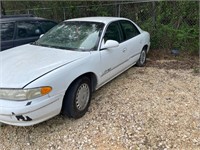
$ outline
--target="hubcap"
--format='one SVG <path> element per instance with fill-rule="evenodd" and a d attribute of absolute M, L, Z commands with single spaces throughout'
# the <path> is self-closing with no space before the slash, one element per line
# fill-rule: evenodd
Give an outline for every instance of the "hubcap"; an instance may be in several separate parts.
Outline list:
<path fill-rule="evenodd" d="M 76 103 L 76 106 L 79 111 L 81 111 L 85 109 L 88 103 L 90 96 L 90 90 L 88 84 L 84 83 L 80 85 L 77 91 L 76 96 L 76 101 L 75 99 Z"/>
<path fill-rule="evenodd" d="M 146 52 L 143 50 L 140 57 L 140 63 L 143 64 L 145 63 L 146 57 Z"/>

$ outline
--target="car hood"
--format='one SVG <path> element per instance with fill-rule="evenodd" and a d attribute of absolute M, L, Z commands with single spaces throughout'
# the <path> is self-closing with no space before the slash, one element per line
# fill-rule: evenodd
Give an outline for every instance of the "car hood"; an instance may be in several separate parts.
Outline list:
<path fill-rule="evenodd" d="M 17 47 L 4 51 L 0 52 L 0 88 L 22 88 L 29 83 L 35 79 L 59 67 L 73 62 L 84 57 L 88 56 L 91 52 L 82 52 L 63 50 L 38 46 L 28 44 L 21 46 Z"/>

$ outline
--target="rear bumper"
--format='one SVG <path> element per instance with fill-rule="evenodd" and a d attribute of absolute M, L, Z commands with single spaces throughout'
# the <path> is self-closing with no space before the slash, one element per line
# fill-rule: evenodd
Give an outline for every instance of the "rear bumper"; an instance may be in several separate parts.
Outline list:
<path fill-rule="evenodd" d="M 12 125 L 23 126 L 28 126 L 33 125 L 39 123 L 59 114 L 61 110 L 62 102 L 64 94 L 61 94 L 51 97 L 46 96 L 31 100 L 25 101 L 14 101 L 0 100 L 0 122 Z"/>

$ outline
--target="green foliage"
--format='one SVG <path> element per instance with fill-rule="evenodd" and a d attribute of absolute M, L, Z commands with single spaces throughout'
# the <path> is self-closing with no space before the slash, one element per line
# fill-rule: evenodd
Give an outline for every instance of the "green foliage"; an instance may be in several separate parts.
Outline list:
<path fill-rule="evenodd" d="M 200 68 L 199 67 L 195 67 L 194 69 L 193 67 L 193 72 L 197 74 L 199 74 L 200 72 Z"/>
<path fill-rule="evenodd" d="M 147 20 L 141 25 L 143 29 L 145 29 L 150 32 L 151 36 L 151 38 L 152 48 L 167 49 L 171 49 L 175 48 L 181 50 L 187 51 L 191 53 L 197 53 L 198 55 L 199 49 L 199 5 L 197 1 L 181 1 L 177 2 L 173 1 L 169 2 L 170 1 L 161 1 L 163 2 L 156 3 L 156 18 L 155 27 L 154 25 L 151 17 Z"/>
<path fill-rule="evenodd" d="M 170 49 L 175 48 L 193 53 L 199 53 L 199 1 L 156 1 L 154 2 L 123 4 L 120 5 L 120 16 L 122 17 L 126 17 L 136 22 L 143 29 L 147 31 L 151 34 L 151 48 L 156 49 Z M 16 14 L 21 13 L 30 13 L 34 14 L 38 16 L 56 20 L 59 22 L 65 19 L 80 17 L 91 16 L 115 16 L 117 11 L 115 10 L 119 9 L 115 4 L 121 1 L 98 1 L 92 0 L 94 1 L 22 1 L 24 2 L 16 1 L 3 1 L 4 6 L 7 14 L 10 14 L 9 10 L 18 10 L 13 12 Z M 113 5 L 104 5 L 106 4 L 110 4 L 113 3 Z M 46 9 L 40 9 L 42 8 L 48 8 Z"/>

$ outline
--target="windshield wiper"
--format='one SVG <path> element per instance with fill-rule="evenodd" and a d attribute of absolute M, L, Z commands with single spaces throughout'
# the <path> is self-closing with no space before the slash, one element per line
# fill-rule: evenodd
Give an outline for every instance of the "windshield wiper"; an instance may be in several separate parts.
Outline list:
<path fill-rule="evenodd" d="M 30 44 L 40 46 L 47 47 L 52 47 L 49 45 L 39 43 L 36 41 Z"/>
<path fill-rule="evenodd" d="M 41 46 L 45 47 L 54 48 L 66 50 L 79 51 L 84 51 L 82 52 L 90 51 L 94 51 L 94 49 L 86 49 L 76 48 L 64 47 L 52 45 L 48 45 L 39 43 L 36 41 L 30 44 L 34 45 Z"/>
<path fill-rule="evenodd" d="M 95 49 L 93 48 L 89 49 L 80 49 L 78 50 L 83 51 L 86 52 L 84 51 L 90 52 L 91 51 L 95 51 Z"/>
<path fill-rule="evenodd" d="M 60 49 L 69 50 L 67 48 L 59 46 L 51 46 L 49 47 Z"/>
<path fill-rule="evenodd" d="M 36 41 L 29 44 L 33 45 L 38 45 L 38 42 Z"/>

